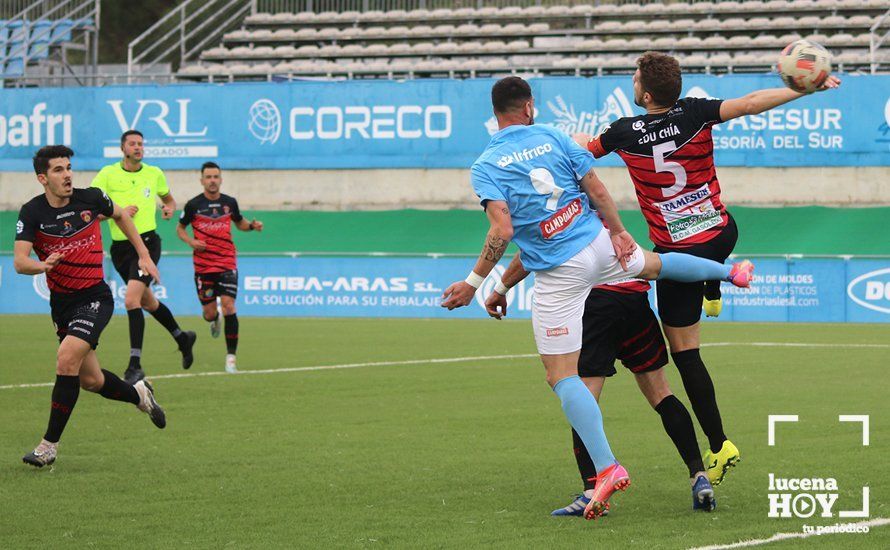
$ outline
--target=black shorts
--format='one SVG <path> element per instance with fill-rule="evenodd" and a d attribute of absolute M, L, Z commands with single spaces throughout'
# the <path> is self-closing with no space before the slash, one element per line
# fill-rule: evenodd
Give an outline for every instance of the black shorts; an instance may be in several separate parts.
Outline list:
<path fill-rule="evenodd" d="M 138 264 L 138 254 L 128 239 L 124 241 L 114 241 L 110 248 L 110 253 L 113 265 L 125 283 L 131 280 L 138 280 L 148 285 L 153 281 L 149 274 L 140 275 Z M 157 266 L 161 255 L 161 237 L 154 231 L 149 231 L 140 235 L 153 261 Z"/>
<path fill-rule="evenodd" d="M 102 283 L 72 296 L 59 299 L 52 297 L 51 302 L 51 315 L 60 343 L 67 336 L 77 337 L 89 343 L 92 349 L 96 349 L 101 333 L 108 324 L 114 311 L 114 301 L 109 287 L 103 281 Z"/>
<path fill-rule="evenodd" d="M 578 367 L 579 375 L 583 377 L 612 376 L 616 371 L 614 366 L 616 359 L 620 359 L 623 365 L 634 373 L 650 372 L 661 368 L 668 363 L 667 352 L 664 339 L 654 313 L 649 305 L 647 292 L 625 293 L 593 288 L 586 301 L 583 317 L 582 345 Z"/>
<path fill-rule="evenodd" d="M 222 272 L 201 274 L 196 273 L 194 279 L 199 301 L 204 305 L 215 302 L 217 296 L 229 296 L 235 299 L 237 298 L 238 282 L 238 274 L 236 269 Z"/>
<path fill-rule="evenodd" d="M 699 322 L 701 316 L 704 282 L 684 283 L 667 280 L 660 280 L 655 283 L 657 299 L 658 314 L 663 324 L 673 327 L 684 327 L 691 326 Z M 707 242 L 683 248 L 677 248 L 657 246 L 653 250 L 658 253 L 673 252 L 681 252 L 723 263 L 733 251 L 738 238 L 738 232 L 736 224 L 732 216 L 728 214 L 728 222 L 714 238 Z"/>

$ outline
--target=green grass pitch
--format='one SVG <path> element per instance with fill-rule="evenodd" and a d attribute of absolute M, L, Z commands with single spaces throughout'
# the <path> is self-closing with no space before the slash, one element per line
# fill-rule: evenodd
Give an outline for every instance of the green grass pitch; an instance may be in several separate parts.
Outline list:
<path fill-rule="evenodd" d="M 890 330 L 887 326 L 836 325 L 716 324 L 704 327 L 704 357 L 713 375 L 727 433 L 742 451 L 742 462 L 717 489 L 718 508 L 713 514 L 693 513 L 686 471 L 655 414 L 622 368 L 606 385 L 602 402 L 606 430 L 615 453 L 632 474 L 633 486 L 614 498 L 611 516 L 594 522 L 548 516 L 551 509 L 566 505 L 580 488 L 567 426 L 557 400 L 546 385 L 527 322 L 394 320 L 242 319 L 239 364 L 242 371 L 381 362 L 375 366 L 244 375 L 197 376 L 155 379 L 158 399 L 168 412 L 168 429 L 160 431 L 132 407 L 82 392 L 52 470 L 32 470 L 19 459 L 38 442 L 45 428 L 51 388 L 12 386 L 53 381 L 55 344 L 48 315 L 0 317 L 0 546 L 200 548 L 341 547 L 686 548 L 801 532 L 802 524 L 825 525 L 849 519 L 768 519 L 768 476 L 836 478 L 841 489 L 837 509 L 859 509 L 862 485 L 870 486 L 870 518 L 888 518 L 888 381 Z M 182 373 L 172 339 L 149 317 L 143 363 L 150 376 Z M 869 534 L 824 536 L 778 543 L 769 547 L 890 548 L 890 526 L 873 528 Z M 182 325 L 200 331 L 192 374 L 223 371 L 224 341 L 211 339 L 205 322 L 184 317 Z M 117 316 L 103 335 L 99 353 L 103 367 L 121 373 L 127 356 L 126 319 Z M 768 414 L 798 414 L 800 423 L 779 425 L 776 447 L 767 446 Z M 860 425 L 838 423 L 839 414 L 870 414 L 870 446 L 862 447 Z M 689 406 L 674 366 L 667 367 L 674 392 Z M 803 344 L 799 346 L 761 346 L 756 343 Z M 421 361 L 470 357 L 459 362 Z M 507 359 L 481 357 L 530 354 Z"/>

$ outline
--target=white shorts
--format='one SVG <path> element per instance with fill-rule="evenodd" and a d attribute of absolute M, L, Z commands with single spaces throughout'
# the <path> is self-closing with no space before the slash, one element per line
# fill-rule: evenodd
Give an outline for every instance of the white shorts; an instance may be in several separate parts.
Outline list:
<path fill-rule="evenodd" d="M 532 309 L 533 328 L 538 352 L 544 355 L 566 354 L 580 350 L 582 341 L 582 319 L 586 298 L 594 286 L 638 276 L 644 266 L 643 251 L 639 246 L 627 263 L 627 271 L 623 270 L 614 251 L 609 231 L 604 228 L 597 237 L 576 255 L 558 267 L 535 273 L 534 294 Z"/>

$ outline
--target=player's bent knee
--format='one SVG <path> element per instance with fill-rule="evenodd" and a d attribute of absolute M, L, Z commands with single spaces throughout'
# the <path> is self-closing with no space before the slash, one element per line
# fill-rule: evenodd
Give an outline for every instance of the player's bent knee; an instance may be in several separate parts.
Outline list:
<path fill-rule="evenodd" d="M 234 304 L 227 305 L 229 306 L 223 305 L 222 307 L 222 311 L 224 316 L 228 316 L 233 315 L 236 313 L 236 308 Z"/>

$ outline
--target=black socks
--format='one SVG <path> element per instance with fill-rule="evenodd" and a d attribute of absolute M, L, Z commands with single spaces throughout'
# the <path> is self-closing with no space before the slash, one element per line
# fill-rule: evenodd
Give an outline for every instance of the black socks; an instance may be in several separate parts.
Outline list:
<path fill-rule="evenodd" d="M 139 405 L 139 396 L 134 386 L 125 382 L 108 370 L 102 369 L 105 379 L 103 387 L 98 392 L 101 396 L 107 399 L 127 402 L 135 405 Z"/>
<path fill-rule="evenodd" d="M 709 442 L 709 446 L 712 452 L 719 452 L 726 437 L 723 430 L 722 422 L 716 400 L 714 386 L 707 370 L 700 356 L 699 349 L 692 349 L 672 354 L 671 355 L 680 373 L 684 387 L 698 421 Z"/>
<path fill-rule="evenodd" d="M 130 359 L 129 366 L 135 368 L 139 367 L 140 363 L 145 327 L 145 323 L 143 313 L 140 307 L 135 309 L 127 310 L 127 314 L 129 322 L 130 352 Z"/>
<path fill-rule="evenodd" d="M 682 459 L 688 468 L 690 477 L 698 472 L 705 471 L 699 450 L 691 417 L 682 402 L 673 395 L 668 395 L 654 409 L 660 415 L 665 431 L 672 440 Z"/>
<path fill-rule="evenodd" d="M 182 332 L 172 313 L 167 306 L 160 302 L 158 302 L 158 308 L 154 311 L 149 313 L 179 342 Z"/>
<path fill-rule="evenodd" d="M 716 300 L 721 298 L 721 291 L 720 287 L 721 281 L 706 281 L 704 284 L 704 297 L 709 300 Z"/>
<path fill-rule="evenodd" d="M 595 466 L 583 442 L 577 432 L 573 428 L 572 432 L 574 452 L 579 471 L 581 475 L 584 486 L 584 490 L 594 489 L 597 474 Z"/>
<path fill-rule="evenodd" d="M 239 326 L 237 314 L 224 315 L 224 328 L 226 341 L 227 353 L 235 355 L 238 343 L 238 336 Z"/>
<path fill-rule="evenodd" d="M 54 443 L 58 442 L 77 401 L 80 389 L 79 375 L 71 376 L 57 375 L 55 384 L 53 388 L 50 415 L 48 426 L 44 438 L 48 442 Z"/>

